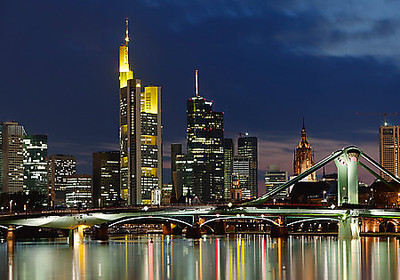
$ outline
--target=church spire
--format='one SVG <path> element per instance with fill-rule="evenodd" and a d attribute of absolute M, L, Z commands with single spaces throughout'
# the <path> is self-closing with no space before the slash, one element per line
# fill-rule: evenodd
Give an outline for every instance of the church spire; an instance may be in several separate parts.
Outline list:
<path fill-rule="evenodd" d="M 304 116 L 303 118 L 303 124 L 301 132 L 301 142 L 303 142 L 307 143 L 306 136 L 306 132 L 305 125 Z"/>

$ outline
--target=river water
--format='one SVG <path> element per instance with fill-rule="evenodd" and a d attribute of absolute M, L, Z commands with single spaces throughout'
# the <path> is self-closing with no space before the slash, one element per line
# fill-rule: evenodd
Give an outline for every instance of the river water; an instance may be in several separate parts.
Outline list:
<path fill-rule="evenodd" d="M 204 237 L 198 240 L 158 235 L 123 236 L 119 239 L 111 239 L 107 244 L 89 240 L 82 244 L 69 246 L 66 239 L 36 241 L 34 242 L 23 241 L 10 245 L 5 242 L 0 244 L 0 279 L 161 279 L 309 279 L 400 279 L 399 239 L 392 237 L 363 237 L 358 240 L 340 240 L 336 237 L 307 236 L 292 236 L 286 239 L 271 238 L 266 235 L 232 235 L 216 237 Z"/>

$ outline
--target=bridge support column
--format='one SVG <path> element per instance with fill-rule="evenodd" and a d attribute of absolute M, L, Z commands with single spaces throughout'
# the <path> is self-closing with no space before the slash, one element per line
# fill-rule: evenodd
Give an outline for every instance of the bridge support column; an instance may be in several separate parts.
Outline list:
<path fill-rule="evenodd" d="M 346 219 L 341 219 L 339 222 L 339 228 L 338 237 L 342 239 L 356 239 L 360 237 L 360 233 L 359 229 L 358 218 L 355 218 L 351 217 Z"/>
<path fill-rule="evenodd" d="M 225 235 L 226 233 L 226 229 L 225 231 L 226 225 L 226 223 L 224 222 L 215 222 L 214 225 L 214 234 L 217 235 Z"/>
<path fill-rule="evenodd" d="M 8 228 L 6 240 L 8 241 L 6 242 L 15 242 L 16 238 L 16 234 L 15 232 L 16 228 L 14 226 L 10 225 Z"/>
<path fill-rule="evenodd" d="M 70 229 L 69 234 L 69 244 L 72 245 L 83 244 L 84 238 L 83 230 L 88 226 L 83 225 L 79 225 L 79 226 L 73 229 Z"/>
<path fill-rule="evenodd" d="M 354 204 L 358 204 L 358 161 L 360 154 L 360 150 L 353 148 L 349 148 L 346 153 L 342 155 L 335 159 L 335 163 L 337 168 L 338 174 L 338 206 L 342 205 L 343 203 Z"/>
<path fill-rule="evenodd" d="M 93 239 L 96 240 L 104 241 L 108 241 L 108 228 L 106 224 L 101 224 L 99 228 L 95 227 L 94 228 L 94 234 Z"/>
<path fill-rule="evenodd" d="M 286 226 L 282 226 L 272 225 L 271 228 L 271 237 L 275 238 L 276 237 L 288 237 L 288 227 Z"/>
<path fill-rule="evenodd" d="M 172 233 L 171 225 L 170 223 L 166 223 L 164 224 L 163 225 L 163 235 L 171 235 Z"/>
<path fill-rule="evenodd" d="M 197 239 L 201 238 L 201 228 L 197 225 L 196 225 L 192 227 L 188 226 L 186 232 L 186 237 L 189 238 Z"/>
<path fill-rule="evenodd" d="M 171 230 L 173 235 L 182 235 L 182 231 L 183 229 L 181 225 L 177 224 L 171 224 Z"/>

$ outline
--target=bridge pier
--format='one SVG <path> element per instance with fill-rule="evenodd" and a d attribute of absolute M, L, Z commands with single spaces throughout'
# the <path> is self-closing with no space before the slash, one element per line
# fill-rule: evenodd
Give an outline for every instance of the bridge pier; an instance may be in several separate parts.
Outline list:
<path fill-rule="evenodd" d="M 7 234 L 6 238 L 7 242 L 15 242 L 16 238 L 16 235 L 15 230 L 16 230 L 15 226 L 11 225 L 8 228 Z"/>
<path fill-rule="evenodd" d="M 79 244 L 83 244 L 84 239 L 84 235 L 83 230 L 88 226 L 82 225 L 80 225 L 73 229 L 70 229 L 69 234 L 69 240 L 68 238 L 69 244 L 70 246 Z"/>
<path fill-rule="evenodd" d="M 226 229 L 225 231 L 226 225 L 226 223 L 224 222 L 215 222 L 214 225 L 214 234 L 217 235 L 225 235 L 226 233 Z"/>
<path fill-rule="evenodd" d="M 351 218 L 341 219 L 339 222 L 339 228 L 338 237 L 342 239 L 356 239 L 360 237 L 360 233 L 358 221 L 358 218 L 357 218 L 349 217 Z"/>
<path fill-rule="evenodd" d="M 101 224 L 100 227 L 94 227 L 94 231 L 93 240 L 106 241 L 108 241 L 108 228 L 106 224 Z"/>
<path fill-rule="evenodd" d="M 167 223 L 163 224 L 163 235 L 170 235 L 172 234 L 171 223 Z"/>
<path fill-rule="evenodd" d="M 201 227 L 200 229 L 199 225 L 196 225 L 192 227 L 188 226 L 186 230 L 186 237 L 189 238 L 197 239 L 201 238 Z"/>
<path fill-rule="evenodd" d="M 173 235 L 182 235 L 182 231 L 183 229 L 181 225 L 177 224 L 172 224 L 171 226 L 171 230 Z"/>
<path fill-rule="evenodd" d="M 272 225 L 271 228 L 271 236 L 272 238 L 281 237 L 288 237 L 288 227 L 286 226 L 282 226 Z"/>

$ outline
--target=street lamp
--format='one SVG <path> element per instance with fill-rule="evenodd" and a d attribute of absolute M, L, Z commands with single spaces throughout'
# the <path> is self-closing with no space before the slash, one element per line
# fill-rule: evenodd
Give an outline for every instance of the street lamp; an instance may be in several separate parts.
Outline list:
<path fill-rule="evenodd" d="M 10 202 L 10 215 L 12 212 L 12 208 L 13 200 L 10 200 L 9 204 Z"/>

